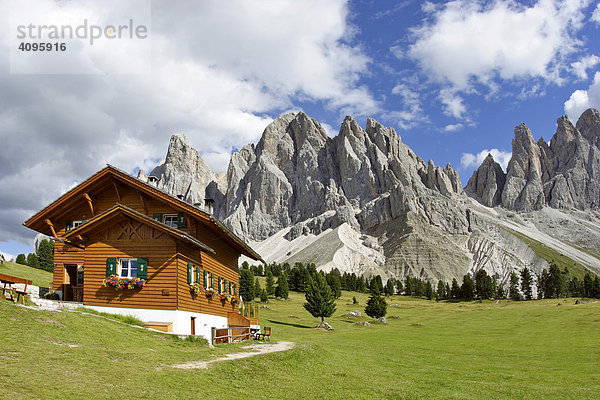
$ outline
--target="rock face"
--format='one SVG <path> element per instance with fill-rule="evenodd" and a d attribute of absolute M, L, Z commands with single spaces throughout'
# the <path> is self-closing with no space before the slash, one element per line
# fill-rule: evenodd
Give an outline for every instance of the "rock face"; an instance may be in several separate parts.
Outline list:
<path fill-rule="evenodd" d="M 542 138 L 536 143 L 530 130 L 523 123 L 515 128 L 515 138 L 512 144 L 512 157 L 508 165 L 506 174 L 492 164 L 493 160 L 488 157 L 470 179 L 465 191 L 486 206 L 500 205 L 506 209 L 524 212 L 541 209 L 545 206 L 559 209 L 596 210 L 600 209 L 600 113 L 593 109 L 589 109 L 581 115 L 575 127 L 565 115 L 557 120 L 557 129 L 549 144 Z"/>
<path fill-rule="evenodd" d="M 153 169 L 148 177 L 141 169 L 137 179 L 153 184 L 159 189 L 178 197 L 189 203 L 205 208 L 205 199 L 215 200 L 215 196 L 222 199 L 225 188 L 223 178 L 218 178 L 201 157 L 198 152 L 189 145 L 189 141 L 185 135 L 175 134 L 171 138 L 166 157 L 164 162 Z"/>
<path fill-rule="evenodd" d="M 522 240 L 522 235 L 529 236 L 600 270 L 600 261 L 561 241 L 565 237 L 586 240 L 586 246 L 600 243 L 596 233 L 600 223 L 586 221 L 587 213 L 574 217 L 558 211 L 556 215 L 546 212 L 548 206 L 558 209 L 597 210 L 600 178 L 600 116 L 596 110 L 587 110 L 574 127 L 565 116 L 558 120 L 558 129 L 549 145 L 542 138 L 536 143 L 530 130 L 523 124 L 516 128 L 512 155 L 506 175 L 490 154 L 474 174 L 463 191 L 458 173 L 449 165 L 443 168 L 418 158 L 393 130 L 369 118 L 364 129 L 351 117 L 344 118 L 337 136 L 330 138 L 319 123 L 302 112 L 282 115 L 267 127 L 258 143 L 247 145 L 232 155 L 226 175 L 215 175 L 182 135 L 172 136 L 165 161 L 146 176 L 141 170 L 139 178 L 200 207 L 206 207 L 206 198 L 214 202 L 214 214 L 239 236 L 245 239 L 269 262 L 313 262 L 323 270 L 337 268 L 343 272 L 401 278 L 408 275 L 432 281 L 461 279 L 465 273 L 484 269 L 506 284 L 512 270 L 527 267 L 538 273 L 549 265 Z M 533 214 L 533 222 L 515 217 L 513 212 Z M 493 210 L 480 206 L 473 198 Z"/>
<path fill-rule="evenodd" d="M 493 207 L 501 203 L 501 198 L 505 183 L 506 177 L 500 165 L 496 162 L 491 154 L 489 154 L 479 168 L 475 171 L 465 187 L 465 192 L 473 194 L 482 204 L 488 207 Z"/>

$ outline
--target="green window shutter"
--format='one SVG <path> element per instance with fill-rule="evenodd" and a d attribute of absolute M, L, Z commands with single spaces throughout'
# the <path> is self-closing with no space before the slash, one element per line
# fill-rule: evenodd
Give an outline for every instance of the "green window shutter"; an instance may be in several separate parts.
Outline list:
<path fill-rule="evenodd" d="M 208 288 L 208 271 L 206 270 L 204 270 L 204 287 L 205 289 Z"/>
<path fill-rule="evenodd" d="M 116 258 L 107 258 L 106 261 L 106 277 L 108 277 L 111 275 L 116 275 L 117 273 L 116 262 L 117 262 Z"/>
<path fill-rule="evenodd" d="M 137 277 L 141 279 L 147 279 L 147 275 L 148 271 L 147 272 L 148 264 L 148 260 L 144 258 L 138 258 L 137 261 Z"/>
<path fill-rule="evenodd" d="M 187 278 L 188 284 L 190 284 L 191 286 L 193 279 L 193 267 L 191 263 L 187 263 Z"/>
<path fill-rule="evenodd" d="M 218 279 L 218 290 L 220 294 L 222 291 L 222 279 L 220 276 Z"/>
<path fill-rule="evenodd" d="M 233 287 L 233 292 L 235 293 L 233 293 L 236 297 L 237 295 L 237 286 L 234 282 Z"/>
<path fill-rule="evenodd" d="M 196 267 L 196 283 L 198 283 L 199 284 L 201 280 L 201 272 L 199 267 L 197 265 Z"/>
<path fill-rule="evenodd" d="M 159 222 L 162 222 L 162 214 L 158 213 L 153 213 L 153 219 Z"/>
<path fill-rule="evenodd" d="M 229 289 L 228 282 L 225 278 L 224 280 L 224 291 L 229 294 Z"/>
<path fill-rule="evenodd" d="M 214 288 L 214 275 L 212 272 L 210 275 L 210 286 L 213 290 Z"/>
<path fill-rule="evenodd" d="M 187 223 L 185 215 L 183 212 L 179 212 L 178 214 L 177 225 L 178 228 L 183 228 L 187 227 Z"/>
<path fill-rule="evenodd" d="M 72 228 L 72 221 L 67 221 L 66 224 L 66 232 L 69 232 Z"/>

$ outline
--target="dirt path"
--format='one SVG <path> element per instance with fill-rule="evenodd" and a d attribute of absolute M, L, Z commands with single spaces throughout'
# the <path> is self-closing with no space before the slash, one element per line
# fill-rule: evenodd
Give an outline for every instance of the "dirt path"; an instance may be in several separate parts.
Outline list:
<path fill-rule="evenodd" d="M 261 344 L 245 346 L 241 348 L 257 350 L 253 352 L 244 352 L 228 354 L 222 357 L 207 361 L 200 361 L 171 365 L 172 368 L 185 369 L 207 369 L 211 363 L 246 358 L 269 353 L 284 351 L 291 349 L 295 346 L 294 342 L 281 341 L 275 344 Z"/>

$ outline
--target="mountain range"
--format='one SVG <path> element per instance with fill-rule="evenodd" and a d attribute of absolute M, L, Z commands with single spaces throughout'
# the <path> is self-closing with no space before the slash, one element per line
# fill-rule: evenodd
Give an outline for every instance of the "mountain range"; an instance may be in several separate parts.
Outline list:
<path fill-rule="evenodd" d="M 542 137 L 536 142 L 525 123 L 515 127 L 511 156 L 506 173 L 490 154 L 463 187 L 459 175 L 449 164 L 442 168 L 431 161 L 425 162 L 404 144 L 393 128 L 386 127 L 369 118 L 364 129 L 351 117 L 344 118 L 337 136 L 330 138 L 319 123 L 302 112 L 283 114 L 266 128 L 257 144 L 248 144 L 232 155 L 226 174 L 215 174 L 183 135 L 172 135 L 165 160 L 148 174 L 141 170 L 138 178 L 188 202 L 211 212 L 235 233 L 253 246 L 267 262 L 312 262 L 325 271 L 336 268 L 343 272 L 401 278 L 408 275 L 433 281 L 459 279 L 482 268 L 506 284 L 512 271 L 527 267 L 537 274 L 559 259 L 574 269 L 600 271 L 600 115 L 597 110 L 589 109 L 583 113 L 575 126 L 564 116 L 558 119 L 556 132 L 548 144 Z"/>

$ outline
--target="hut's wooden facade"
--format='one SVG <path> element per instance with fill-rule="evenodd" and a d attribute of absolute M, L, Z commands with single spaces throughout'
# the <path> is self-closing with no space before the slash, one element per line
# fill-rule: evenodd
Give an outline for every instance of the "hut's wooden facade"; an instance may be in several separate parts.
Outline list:
<path fill-rule="evenodd" d="M 63 300 L 82 302 L 84 306 L 107 312 L 131 315 L 157 326 L 171 326 L 167 329 L 179 334 L 194 334 L 210 337 L 211 328 L 225 328 L 232 321 L 239 325 L 238 298 L 238 258 L 242 254 L 258 261 L 261 257 L 211 215 L 200 209 L 167 194 L 111 166 L 107 166 L 62 196 L 26 221 L 25 226 L 55 238 L 53 288 L 62 294 Z M 111 275 L 113 284 L 130 283 L 133 289 L 111 287 Z M 205 291 L 216 292 L 211 299 Z M 193 291 L 195 284 L 200 293 Z"/>

